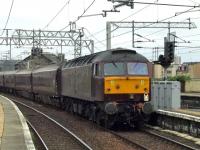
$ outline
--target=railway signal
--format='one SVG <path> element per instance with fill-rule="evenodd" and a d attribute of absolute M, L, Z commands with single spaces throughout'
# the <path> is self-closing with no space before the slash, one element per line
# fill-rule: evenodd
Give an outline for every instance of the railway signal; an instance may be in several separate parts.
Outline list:
<path fill-rule="evenodd" d="M 167 62 L 172 63 L 174 60 L 174 54 L 175 46 L 175 42 L 174 41 L 172 42 L 165 42 L 165 45 L 164 54 Z"/>
<path fill-rule="evenodd" d="M 168 37 L 167 39 L 165 36 L 164 41 L 164 55 L 159 55 L 159 57 L 157 61 L 154 61 L 155 64 L 160 64 L 164 69 L 164 80 L 166 80 L 167 76 L 167 68 L 172 64 L 170 63 L 174 62 L 174 58 L 175 44 L 175 39 L 172 40 Z"/>

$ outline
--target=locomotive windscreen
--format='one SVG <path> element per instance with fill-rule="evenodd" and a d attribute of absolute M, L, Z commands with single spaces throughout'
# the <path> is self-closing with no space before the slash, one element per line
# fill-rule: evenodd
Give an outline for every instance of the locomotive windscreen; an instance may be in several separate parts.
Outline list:
<path fill-rule="evenodd" d="M 124 63 L 116 63 L 112 62 L 114 63 L 105 63 L 104 66 L 104 75 L 125 75 L 126 73 L 126 69 Z"/>
<path fill-rule="evenodd" d="M 148 67 L 146 63 L 134 62 L 125 63 L 121 62 L 114 62 L 110 63 L 105 63 L 104 66 L 104 74 L 105 76 L 120 75 L 148 75 Z"/>
<path fill-rule="evenodd" d="M 128 74 L 131 75 L 148 75 L 148 68 L 146 63 L 130 62 L 132 63 L 128 63 L 127 65 L 128 69 Z"/>

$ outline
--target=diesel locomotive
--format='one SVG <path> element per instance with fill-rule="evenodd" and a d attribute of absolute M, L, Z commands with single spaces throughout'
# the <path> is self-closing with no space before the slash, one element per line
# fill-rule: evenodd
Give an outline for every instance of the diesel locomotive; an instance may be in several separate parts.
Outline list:
<path fill-rule="evenodd" d="M 143 123 L 145 117 L 149 115 L 152 111 L 152 108 L 150 102 L 150 96 L 152 69 L 152 64 L 145 57 L 133 50 L 118 48 L 92 54 L 90 55 L 84 56 L 70 60 L 59 66 L 54 64 L 32 70 L 24 70 L 5 72 L 0 72 L 0 86 L 2 90 L 25 96 L 44 103 L 54 105 L 68 111 L 85 117 L 95 122 L 108 128 L 112 127 L 116 123 L 123 123 L 138 127 Z"/>

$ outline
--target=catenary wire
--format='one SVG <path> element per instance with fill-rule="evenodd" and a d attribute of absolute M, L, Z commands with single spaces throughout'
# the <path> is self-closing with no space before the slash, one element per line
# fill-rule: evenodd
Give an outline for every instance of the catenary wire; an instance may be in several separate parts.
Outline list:
<path fill-rule="evenodd" d="M 14 0 L 12 0 L 12 1 L 9 12 L 6 22 L 6 23 L 0 36 L 2 36 L 3 35 L 5 30 L 7 27 L 10 17 L 13 6 L 14 2 Z"/>
<path fill-rule="evenodd" d="M 87 28 L 84 28 L 88 33 L 90 36 L 91 37 L 92 37 L 97 41 L 104 46 L 107 45 L 105 44 L 102 42 L 101 42 L 92 34 L 91 33 Z M 89 38 L 89 37 L 88 36 L 88 38 Z"/>
<path fill-rule="evenodd" d="M 142 8 L 128 16 L 124 18 L 119 22 L 121 22 L 133 16 L 134 15 L 135 15 L 142 11 L 152 5 L 150 4 Z M 91 35 L 88 37 L 95 37 L 93 38 L 98 39 L 94 36 L 96 35 L 104 31 L 105 31 L 105 29 L 101 29 L 103 30 L 98 31 L 93 34 L 89 33 Z M 105 45 L 107 45 L 102 42 L 98 40 L 97 39 L 98 43 L 100 43 L 105 46 Z M 89 32 L 88 28 L 87 31 Z M 154 1 L 157 2 L 157 1 L 158 0 Z M 97 43 L 96 42 L 96 44 L 97 44 Z"/>
<path fill-rule="evenodd" d="M 178 16 L 182 14 L 181 12 L 180 14 L 174 15 L 163 19 L 156 22 L 162 22 L 173 18 Z M 124 35 L 133 31 L 126 31 L 128 32 L 124 32 L 120 34 L 116 35 L 111 38 L 113 38 L 120 37 L 118 36 Z M 146 27 L 147 27 L 156 23 L 152 23 L 145 26 Z M 135 31 L 143 29 L 144 28 L 138 28 L 140 29 L 136 29 Z M 101 42 L 106 41 L 106 39 L 102 40 L 99 41 Z M 191 9 L 195 9 L 193 8 L 191 8 L 186 11 L 190 11 Z"/>
<path fill-rule="evenodd" d="M 80 19 L 89 9 L 94 3 L 96 0 L 93 0 L 90 5 L 86 8 L 80 16 L 78 16 L 76 20 L 72 22 L 76 22 L 75 23 L 79 20 L 80 20 Z M 69 28 L 69 23 L 68 25 L 61 29 L 59 30 L 61 31 L 65 30 L 68 26 Z"/>
<path fill-rule="evenodd" d="M 49 26 L 56 18 L 64 9 L 68 4 L 69 6 L 69 4 L 71 0 L 68 0 L 61 8 L 51 20 L 44 26 L 43 30 Z"/>
<path fill-rule="evenodd" d="M 128 16 L 124 18 L 119 22 L 121 22 L 137 14 L 150 6 L 152 5 L 150 4 L 142 8 Z M 96 35 L 106 30 L 105 28 L 103 29 L 102 29 L 92 34 L 95 35 Z M 156 1 L 155 0 L 155 2 L 156 2 Z M 89 35 L 89 37 L 90 37 L 90 36 Z"/>
<path fill-rule="evenodd" d="M 159 21 L 160 22 L 173 18 L 182 14 L 188 12 L 193 9 L 197 7 L 195 6 L 183 12 L 178 13 L 180 14 L 175 14 L 175 15 L 164 19 Z M 125 18 L 120 21 L 121 22 L 130 17 L 138 13 L 148 7 L 156 3 L 157 0 L 153 3 L 151 3 L 143 8 L 132 14 Z M 129 32 L 124 32 L 124 33 L 111 37 L 113 38 L 126 34 L 131 32 L 133 31 L 127 31 Z M 103 29 L 93 34 L 94 35 L 96 35 L 106 30 L 107 29 Z M 103 40 L 99 40 L 99 42 L 104 42 L 105 41 L 107 40 L 105 39 Z M 148 24 L 150 25 L 146 25 L 149 26 L 153 24 Z M 112 29 L 111 33 L 113 31 Z M 97 43 L 95 44 L 98 44 L 98 41 Z M 199 5 L 198 7 L 200 7 Z M 137 30 L 139 30 L 138 28 Z"/>

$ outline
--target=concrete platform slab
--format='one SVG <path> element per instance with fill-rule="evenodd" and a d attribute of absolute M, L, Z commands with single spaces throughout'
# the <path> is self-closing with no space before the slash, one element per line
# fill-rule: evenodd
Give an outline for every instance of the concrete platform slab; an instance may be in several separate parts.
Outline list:
<path fill-rule="evenodd" d="M 5 115 L 1 115 L 4 116 L 3 122 L 4 123 L 0 122 L 0 127 L 3 126 L 3 130 L 1 138 L 0 149 L 3 150 L 35 150 L 35 147 L 32 140 L 28 126 L 26 123 L 26 121 L 22 114 L 15 104 L 7 98 L 3 96 L 0 96 L 0 101 L 2 108 L 0 108 L 0 113 L 4 114 Z M 1 109 L 3 109 L 3 113 L 2 113 Z M 0 117 L 0 121 L 1 119 L 2 117 Z M 1 127 L 0 129 L 1 131 Z"/>
<path fill-rule="evenodd" d="M 200 97 L 200 93 L 181 93 L 181 96 L 191 96 Z"/>
<path fill-rule="evenodd" d="M 168 129 L 191 135 L 191 136 L 199 138 L 200 136 L 200 116 L 196 116 L 191 114 L 187 114 L 182 112 L 178 112 L 174 110 L 158 110 L 156 111 L 157 117 L 157 125 L 165 129 Z"/>
<path fill-rule="evenodd" d="M 198 122 L 200 122 L 200 115 L 193 115 L 197 113 L 195 112 L 194 112 L 178 109 L 180 110 L 157 110 L 156 113 L 164 115 L 169 116 L 180 118 L 193 121 Z"/>

